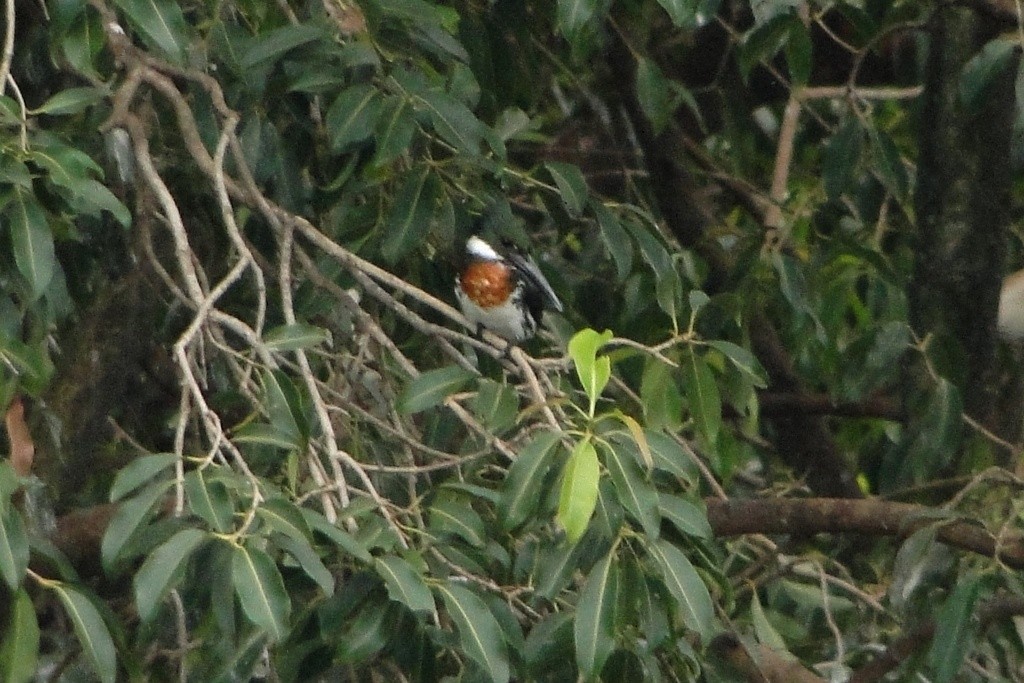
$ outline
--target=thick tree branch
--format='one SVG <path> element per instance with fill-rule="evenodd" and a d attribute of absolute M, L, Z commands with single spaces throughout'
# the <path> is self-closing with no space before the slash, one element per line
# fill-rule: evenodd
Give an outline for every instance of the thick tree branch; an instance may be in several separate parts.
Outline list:
<path fill-rule="evenodd" d="M 859 500 L 820 498 L 797 499 L 725 500 L 710 498 L 706 500 L 709 521 L 716 536 L 723 537 L 754 533 L 808 535 L 819 533 L 847 533 L 874 536 L 890 536 L 902 538 L 930 524 L 936 524 L 934 508 L 875 499 Z M 951 518 L 937 528 L 937 539 L 949 546 L 995 558 L 1016 569 L 1024 569 L 1024 539 L 1016 537 L 998 542 L 992 534 L 978 524 L 964 519 Z"/>

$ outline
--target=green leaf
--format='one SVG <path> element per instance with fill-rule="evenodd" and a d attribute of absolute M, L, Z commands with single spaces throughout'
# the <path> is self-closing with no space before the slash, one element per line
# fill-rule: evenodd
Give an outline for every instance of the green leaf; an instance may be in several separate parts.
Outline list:
<path fill-rule="evenodd" d="M 678 107 L 678 99 L 673 96 L 673 87 L 654 61 L 642 57 L 637 60 L 636 85 L 637 98 L 645 116 L 650 122 L 655 134 L 660 134 L 669 123 Z"/>
<path fill-rule="evenodd" d="M 131 214 L 125 205 L 104 185 L 92 178 L 84 178 L 76 182 L 72 189 L 74 194 L 68 199 L 72 205 L 78 212 L 88 215 L 97 216 L 103 211 L 108 211 L 122 226 L 127 227 L 131 224 L 132 219 Z"/>
<path fill-rule="evenodd" d="M 264 407 L 274 428 L 281 434 L 286 436 L 292 440 L 294 447 L 298 447 L 304 440 L 302 426 L 303 415 L 297 392 L 290 378 L 279 370 L 266 370 L 261 374 L 265 397 Z"/>
<path fill-rule="evenodd" d="M 328 109 L 325 118 L 325 122 L 330 132 L 332 149 L 338 152 L 343 152 L 369 138 L 374 132 L 383 102 L 380 92 L 374 86 L 367 84 L 358 84 L 350 87 L 341 92 Z"/>
<path fill-rule="evenodd" d="M 766 388 L 768 383 L 768 377 L 766 372 L 754 355 L 750 351 L 731 342 L 720 340 L 712 340 L 707 342 L 708 346 L 718 351 L 728 358 L 736 368 L 749 378 L 754 387 Z"/>
<path fill-rule="evenodd" d="M 190 39 L 187 33 L 187 26 L 179 4 L 165 0 L 115 0 L 116 5 L 121 8 L 149 45 L 159 49 L 175 64 L 184 64 Z"/>
<path fill-rule="evenodd" d="M 644 467 L 647 472 L 654 468 L 653 454 L 645 431 L 638 421 L 630 415 L 626 414 L 619 410 L 611 412 L 611 416 L 623 423 L 627 428 L 636 446 L 636 451 L 641 456 L 636 461 Z"/>
<path fill-rule="evenodd" d="M 655 277 L 656 283 L 656 295 L 659 306 L 663 311 L 674 319 L 677 314 L 677 303 L 682 293 L 682 283 L 666 248 L 656 236 L 642 226 L 629 223 L 630 229 L 644 259 L 650 267 Z"/>
<path fill-rule="evenodd" d="M 107 93 L 103 89 L 91 87 L 80 87 L 61 90 L 51 97 L 38 108 L 31 111 L 31 114 L 65 115 L 78 113 L 106 97 Z"/>
<path fill-rule="evenodd" d="M 15 264 L 29 286 L 29 291 L 33 301 L 45 292 L 53 276 L 57 266 L 52 233 L 45 214 L 32 195 L 15 188 L 8 211 Z"/>
<path fill-rule="evenodd" d="M 658 492 L 658 507 L 663 519 L 669 521 L 681 532 L 687 535 L 705 539 L 713 539 L 713 532 L 708 521 L 706 512 L 695 504 L 678 496 Z"/>
<path fill-rule="evenodd" d="M 487 379 L 479 381 L 477 393 L 470 404 L 472 410 L 482 423 L 492 431 L 499 434 L 514 424 L 519 405 L 518 397 L 514 389 L 506 384 Z"/>
<path fill-rule="evenodd" d="M 6 683 L 27 683 L 34 680 L 38 662 L 40 634 L 34 606 L 27 592 L 20 588 L 14 595 L 14 599 L 9 608 L 9 619 L 0 634 L 0 679 Z"/>
<path fill-rule="evenodd" d="M 775 628 L 770 621 L 764 611 L 759 598 L 755 592 L 750 602 L 751 620 L 754 628 L 754 632 L 759 642 L 780 653 L 788 653 L 788 649 L 786 645 L 785 641 Z"/>
<path fill-rule="evenodd" d="M 356 664 L 366 661 L 386 646 L 393 635 L 393 625 L 397 614 L 387 605 L 374 601 L 363 606 L 354 620 L 350 620 L 350 625 L 339 640 L 336 656 L 339 663 L 346 664 Z"/>
<path fill-rule="evenodd" d="M 909 201 L 909 193 L 910 181 L 907 170 L 897 146 L 889 134 L 876 128 L 868 132 L 871 144 L 873 167 L 879 179 L 889 192 L 898 200 L 904 203 Z"/>
<path fill-rule="evenodd" d="M 429 230 L 440 192 L 440 183 L 434 171 L 425 164 L 422 168 L 408 175 L 398 191 L 385 222 L 386 233 L 381 246 L 381 254 L 390 262 L 394 263 L 421 244 Z"/>
<path fill-rule="evenodd" d="M 547 673 L 558 670 L 563 667 L 572 668 L 565 655 L 574 647 L 573 637 L 573 615 L 568 611 L 549 613 L 533 626 L 528 633 L 523 651 L 523 656 L 531 672 L 542 672 Z M 575 671 L 571 675 L 575 679 Z"/>
<path fill-rule="evenodd" d="M 474 547 L 484 547 L 488 541 L 483 520 L 463 496 L 449 495 L 439 495 L 430 508 L 430 528 L 440 534 L 448 533 L 456 535 Z"/>
<path fill-rule="evenodd" d="M 682 383 L 688 399 L 690 412 L 698 431 L 710 445 L 716 441 L 721 422 L 721 401 L 714 375 L 707 363 L 692 350 L 688 349 L 683 355 L 682 374 Z"/>
<path fill-rule="evenodd" d="M 219 533 L 226 533 L 232 529 L 234 510 L 231 498 L 226 485 L 221 481 L 208 477 L 204 470 L 196 469 L 186 474 L 184 482 L 184 488 L 187 496 L 189 509 L 201 518 L 215 531 Z"/>
<path fill-rule="evenodd" d="M 936 627 L 928 657 L 928 663 L 934 672 L 933 680 L 937 683 L 951 683 L 961 671 L 968 653 L 972 651 L 979 627 L 974 618 L 974 611 L 981 593 L 982 579 L 977 575 L 971 575 L 960 579 L 940 610 L 935 620 Z"/>
<path fill-rule="evenodd" d="M 574 621 L 574 636 L 576 648 L 576 660 L 582 677 L 589 680 L 597 680 L 615 644 L 616 610 L 620 589 L 619 566 L 610 552 L 593 567 L 580 593 Z"/>
<path fill-rule="evenodd" d="M 671 20 L 676 27 L 687 28 L 695 28 L 698 8 L 699 4 L 698 0 L 658 0 L 658 4 L 667 12 Z"/>
<path fill-rule="evenodd" d="M 429 115 L 433 128 L 438 135 L 457 150 L 471 156 L 479 156 L 485 126 L 465 105 L 446 93 L 433 90 L 428 90 L 418 94 Z"/>
<path fill-rule="evenodd" d="M 278 28 L 258 34 L 253 40 L 249 42 L 249 46 L 238 62 L 243 70 L 250 70 L 280 59 L 284 55 L 295 48 L 307 43 L 327 37 L 327 33 L 318 25 L 309 23 L 302 24 L 287 24 Z"/>
<path fill-rule="evenodd" d="M 671 474 L 692 487 L 699 479 L 699 473 L 696 463 L 672 437 L 660 431 L 649 429 L 645 433 L 651 449 L 655 468 Z"/>
<path fill-rule="evenodd" d="M 315 326 L 303 323 L 295 323 L 295 324 L 279 326 L 267 331 L 264 336 L 263 340 L 269 351 L 287 351 L 310 348 L 326 342 L 328 338 L 328 334 L 326 330 Z"/>
<path fill-rule="evenodd" d="M 990 41 L 964 66 L 959 79 L 959 94 L 961 103 L 969 112 L 975 112 L 981 108 L 993 83 L 1008 70 L 1015 60 L 1019 45 L 1017 41 L 1000 37 Z"/>
<path fill-rule="evenodd" d="M 205 532 L 194 528 L 187 528 L 180 531 L 151 552 L 134 577 L 134 590 L 137 610 L 141 620 L 146 623 L 155 616 L 157 607 L 174 586 L 193 552 L 206 540 L 211 537 Z"/>
<path fill-rule="evenodd" d="M 770 62 L 784 45 L 790 34 L 793 21 L 801 21 L 790 11 L 777 14 L 768 20 L 755 26 L 752 30 L 747 33 L 740 46 L 738 61 L 742 78 L 746 80 L 753 69 L 757 64 Z"/>
<path fill-rule="evenodd" d="M 658 508 L 658 496 L 653 486 L 644 476 L 637 461 L 632 454 L 616 448 L 609 443 L 606 453 L 605 463 L 617 493 L 618 499 L 631 516 L 641 524 L 646 535 L 652 540 L 658 538 L 660 530 L 660 518 Z"/>
<path fill-rule="evenodd" d="M 674 429 L 682 424 L 683 402 L 681 392 L 673 369 L 656 358 L 651 357 L 644 360 L 644 368 L 641 378 L 640 394 L 646 424 L 651 428 L 657 429 L 664 428 Z"/>
<path fill-rule="evenodd" d="M 376 129 L 375 152 L 372 165 L 376 167 L 382 167 L 406 153 L 409 149 L 416 130 L 416 121 L 409 103 L 407 99 L 398 97 L 388 97 L 380 113 Z"/>
<path fill-rule="evenodd" d="M 303 507 L 302 512 L 311 529 L 322 534 L 351 556 L 367 564 L 371 563 L 373 559 L 366 547 L 357 539 L 336 525 L 332 524 L 320 513 Z"/>
<path fill-rule="evenodd" d="M 822 152 L 822 178 L 828 199 L 836 201 L 848 187 L 858 167 L 863 148 L 864 132 L 860 120 L 851 114 L 839 129 L 827 142 Z"/>
<path fill-rule="evenodd" d="M 684 624 L 690 629 L 700 634 L 703 643 L 709 643 L 714 634 L 715 626 L 714 607 L 707 588 L 686 556 L 677 547 L 663 539 L 656 542 L 645 544 L 648 554 L 654 562 L 663 581 L 676 601 Z"/>
<path fill-rule="evenodd" d="M 496 620 L 484 602 L 475 594 L 468 589 L 450 582 L 437 586 L 436 590 L 441 594 L 449 615 L 456 626 L 463 651 L 490 676 L 491 680 L 497 683 L 508 681 L 510 676 L 508 656 L 504 637 Z"/>
<path fill-rule="evenodd" d="M 576 333 L 568 343 L 568 352 L 574 363 L 581 384 L 590 401 L 592 415 L 595 404 L 610 378 L 610 359 L 607 355 L 597 358 L 597 351 L 614 336 L 609 329 L 600 334 L 591 328 L 586 328 Z"/>
<path fill-rule="evenodd" d="M 582 439 L 574 448 L 565 466 L 557 516 L 557 521 L 565 530 L 570 543 L 574 544 L 581 538 L 587 527 L 596 506 L 600 473 L 598 458 L 596 451 L 589 439 Z"/>
<path fill-rule="evenodd" d="M 417 377 L 413 378 L 405 388 L 398 402 L 399 411 L 406 414 L 419 412 L 437 405 L 444 401 L 446 397 L 460 390 L 474 377 L 472 373 L 458 366 L 448 366 L 423 373 Z"/>
<path fill-rule="evenodd" d="M 561 33 L 571 39 L 594 15 L 597 5 L 596 0 L 557 0 L 557 12 L 558 26 Z"/>
<path fill-rule="evenodd" d="M 616 218 L 614 214 L 599 202 L 595 201 L 590 204 L 599 225 L 601 237 L 606 249 L 615 263 L 618 280 L 623 282 L 632 270 L 633 252 L 632 242 L 628 234 Z"/>
<path fill-rule="evenodd" d="M 101 554 L 103 566 L 108 573 L 112 571 L 117 561 L 131 540 L 133 540 L 148 521 L 152 512 L 174 481 L 154 482 L 134 497 L 121 503 L 107 527 L 101 543 Z"/>
<path fill-rule="evenodd" d="M 790 21 L 788 37 L 784 47 L 784 51 L 791 79 L 794 85 L 806 85 L 810 79 L 812 64 L 812 44 L 808 28 L 802 21 Z"/>
<path fill-rule="evenodd" d="M 139 487 L 153 480 L 157 475 L 177 462 L 177 455 L 166 453 L 138 457 L 118 472 L 110 489 L 109 498 L 110 502 L 116 502 Z"/>
<path fill-rule="evenodd" d="M 509 532 L 521 525 L 533 514 L 543 497 L 543 485 L 554 462 L 554 446 L 559 442 L 559 434 L 551 431 L 541 431 L 524 447 L 508 471 L 502 490 L 498 511 L 502 519 L 504 529 Z"/>
<path fill-rule="evenodd" d="M 335 582 L 334 577 L 320 558 L 307 538 L 295 537 L 288 535 L 275 535 L 274 539 L 281 549 L 287 552 L 297 561 L 304 571 L 323 591 L 325 595 L 329 596 L 333 595 L 335 588 Z"/>
<path fill-rule="evenodd" d="M 405 605 L 411 610 L 432 613 L 435 608 L 434 599 L 421 574 L 415 570 L 411 564 L 402 558 L 392 555 L 374 559 L 374 564 L 378 574 L 383 578 L 390 598 Z"/>
<path fill-rule="evenodd" d="M 291 604 L 281 575 L 270 556 L 260 549 L 236 546 L 232 554 L 232 580 L 244 612 L 251 622 L 262 629 L 275 641 L 279 641 L 286 635 Z"/>
<path fill-rule="evenodd" d="M 6 500 L 0 499 L 0 574 L 11 591 L 17 590 L 26 571 L 29 559 L 29 546 L 24 522 L 19 511 Z"/>
<path fill-rule="evenodd" d="M 53 582 L 50 587 L 57 595 L 73 625 L 75 633 L 95 673 L 103 683 L 114 683 L 117 678 L 117 662 L 114 644 L 106 624 L 88 596 L 75 587 L 62 582 Z"/>
<path fill-rule="evenodd" d="M 232 432 L 233 440 L 237 443 L 244 443 L 261 444 L 288 450 L 296 450 L 299 446 L 294 434 L 287 433 L 270 424 L 256 422 L 252 422 L 243 425 Z"/>
<path fill-rule="evenodd" d="M 571 217 L 579 217 L 587 203 L 589 193 L 584 175 L 576 165 L 566 163 L 549 161 L 545 162 L 545 166 L 552 177 L 559 191 L 560 197 L 566 209 Z"/>

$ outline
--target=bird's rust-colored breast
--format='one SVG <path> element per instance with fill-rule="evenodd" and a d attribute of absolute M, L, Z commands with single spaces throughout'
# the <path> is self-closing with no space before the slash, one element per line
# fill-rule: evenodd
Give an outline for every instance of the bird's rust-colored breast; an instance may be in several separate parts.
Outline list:
<path fill-rule="evenodd" d="M 460 278 L 460 285 L 462 289 L 470 299 L 483 308 L 490 308 L 506 303 L 513 290 L 513 284 L 509 268 L 500 262 L 492 261 L 472 262 L 464 271 Z"/>

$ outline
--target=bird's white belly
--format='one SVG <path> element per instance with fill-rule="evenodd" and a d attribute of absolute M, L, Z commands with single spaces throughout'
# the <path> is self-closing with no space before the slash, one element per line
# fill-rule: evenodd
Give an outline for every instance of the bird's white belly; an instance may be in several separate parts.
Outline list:
<path fill-rule="evenodd" d="M 460 287 L 456 287 L 456 294 L 463 313 L 469 321 L 475 325 L 481 325 L 486 329 L 511 342 L 518 343 L 533 336 L 536 330 L 536 326 L 531 316 L 524 310 L 511 301 L 503 305 L 486 308 L 480 306 L 471 300 Z"/>

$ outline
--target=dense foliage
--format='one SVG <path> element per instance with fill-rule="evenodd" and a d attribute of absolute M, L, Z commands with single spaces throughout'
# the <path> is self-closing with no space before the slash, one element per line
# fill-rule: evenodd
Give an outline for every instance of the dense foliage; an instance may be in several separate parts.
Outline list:
<path fill-rule="evenodd" d="M 1020 38 L 1012 5 L 825 0 L 345 1 L 6 0 L 0 82 L 0 386 L 10 460 L 0 464 L 0 673 L 4 680 L 770 680 L 877 680 L 889 673 L 938 681 L 1012 679 L 1024 672 L 1021 483 L 1014 473 L 1023 417 L 1016 349 L 996 344 L 995 321 L 1002 272 L 1021 249 L 1011 230 L 1012 162 L 1020 158 L 1015 89 Z M 528 247 L 567 306 L 521 349 L 471 329 L 452 304 L 456 261 L 467 235 L 477 228 Z"/>

